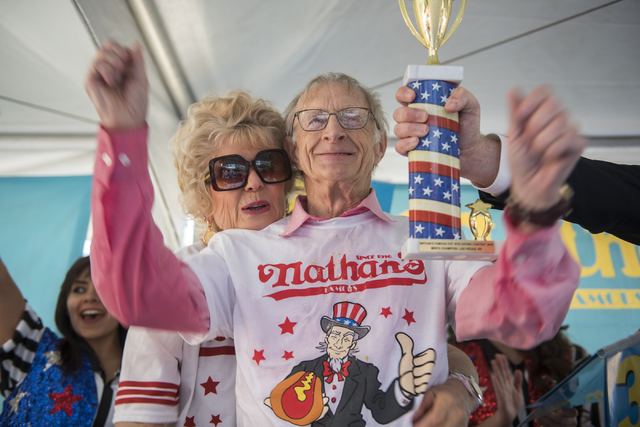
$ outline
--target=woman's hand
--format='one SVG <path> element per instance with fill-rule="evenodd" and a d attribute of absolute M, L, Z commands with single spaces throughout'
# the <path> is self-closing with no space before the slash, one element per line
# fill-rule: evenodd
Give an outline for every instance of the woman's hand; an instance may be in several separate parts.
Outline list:
<path fill-rule="evenodd" d="M 113 42 L 107 42 L 103 47 L 99 49 L 91 66 L 85 82 L 85 89 L 96 109 L 102 126 L 110 130 L 122 130 L 135 129 L 145 125 L 148 106 L 148 83 L 145 71 L 141 45 L 137 44 L 132 48 L 128 48 Z"/>

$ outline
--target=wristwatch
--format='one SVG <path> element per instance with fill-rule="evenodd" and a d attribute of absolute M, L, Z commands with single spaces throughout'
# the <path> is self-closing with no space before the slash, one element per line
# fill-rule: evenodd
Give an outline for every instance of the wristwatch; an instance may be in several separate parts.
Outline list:
<path fill-rule="evenodd" d="M 448 377 L 453 378 L 461 382 L 470 395 L 473 397 L 478 406 L 482 406 L 483 402 L 483 394 L 481 389 L 474 377 L 465 375 L 464 373 L 450 371 Z"/>

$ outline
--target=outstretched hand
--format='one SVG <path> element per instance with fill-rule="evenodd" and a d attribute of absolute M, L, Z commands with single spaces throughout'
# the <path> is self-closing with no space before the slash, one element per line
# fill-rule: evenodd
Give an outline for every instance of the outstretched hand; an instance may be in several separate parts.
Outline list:
<path fill-rule="evenodd" d="M 517 90 L 511 90 L 508 96 L 510 116 L 508 155 L 512 177 L 511 195 L 523 207 L 536 211 L 541 211 L 555 204 L 560 198 L 559 191 L 574 167 L 586 145 L 585 139 L 579 135 L 576 126 L 571 123 L 569 116 L 547 87 L 541 86 L 524 96 Z"/>
<path fill-rule="evenodd" d="M 496 354 L 495 358 L 491 361 L 492 371 L 490 376 L 496 397 L 497 408 L 494 417 L 498 417 L 503 425 L 511 425 L 520 410 L 524 408 L 525 404 L 522 390 L 523 382 L 523 375 L 521 370 L 517 370 L 513 374 L 510 368 L 508 358 L 502 354 Z"/>
<path fill-rule="evenodd" d="M 89 70 L 85 84 L 85 89 L 94 105 L 102 126 L 111 130 L 123 130 L 139 128 L 145 124 L 148 106 L 148 83 L 145 71 L 142 48 L 139 44 L 135 44 L 131 49 L 110 41 L 99 49 Z"/>

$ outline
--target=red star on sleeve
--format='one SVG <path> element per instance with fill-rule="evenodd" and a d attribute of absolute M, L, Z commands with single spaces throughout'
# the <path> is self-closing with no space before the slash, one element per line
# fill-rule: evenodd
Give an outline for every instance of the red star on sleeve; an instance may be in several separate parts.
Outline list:
<path fill-rule="evenodd" d="M 259 365 L 261 361 L 266 360 L 266 359 L 264 356 L 264 350 L 258 350 L 254 349 L 254 354 L 252 358 L 256 363 L 257 364 Z"/>
<path fill-rule="evenodd" d="M 185 417 L 185 421 L 183 427 L 196 427 L 195 420 L 194 421 L 195 416 L 191 416 L 193 417 Z"/>
<path fill-rule="evenodd" d="M 405 309 L 405 314 L 401 317 L 406 321 L 408 325 L 411 325 L 411 323 L 416 323 L 416 321 L 414 317 L 414 312 L 409 310 Z"/>
<path fill-rule="evenodd" d="M 287 351 L 285 350 L 283 355 L 282 358 L 286 360 L 290 360 L 290 359 L 294 358 L 293 351 Z"/>
<path fill-rule="evenodd" d="M 297 323 L 298 322 L 293 322 L 287 317 L 286 317 L 284 322 L 278 325 L 281 329 L 281 334 L 289 333 L 290 334 L 294 334 L 293 328 L 294 328 Z"/>
<path fill-rule="evenodd" d="M 50 410 L 50 414 L 54 414 L 60 411 L 64 411 L 67 416 L 73 416 L 73 409 L 72 404 L 82 399 L 82 397 L 78 395 L 73 395 L 72 384 L 66 386 L 66 387 L 62 393 L 58 393 L 50 392 L 49 396 L 54 402 L 52 409 Z"/>
<path fill-rule="evenodd" d="M 210 393 L 217 394 L 217 385 L 220 383 L 217 381 L 213 381 L 213 379 L 209 376 L 206 382 L 200 384 L 204 389 L 204 395 L 206 395 Z"/>
<path fill-rule="evenodd" d="M 392 315 L 392 311 L 391 311 L 390 307 L 382 307 L 381 310 L 380 315 L 384 316 L 386 318 L 391 315 Z"/>
<path fill-rule="evenodd" d="M 214 425 L 215 426 L 216 426 L 221 423 L 222 423 L 222 421 L 219 414 L 217 415 L 212 415 L 212 417 L 209 423 Z"/>

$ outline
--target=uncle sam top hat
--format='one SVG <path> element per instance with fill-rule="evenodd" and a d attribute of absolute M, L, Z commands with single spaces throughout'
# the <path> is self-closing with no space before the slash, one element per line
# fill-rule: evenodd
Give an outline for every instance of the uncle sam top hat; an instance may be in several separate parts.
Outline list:
<path fill-rule="evenodd" d="M 358 339 L 363 338 L 370 330 L 370 326 L 364 325 L 361 324 L 367 314 L 366 310 L 361 304 L 344 301 L 334 304 L 333 309 L 333 318 L 324 315 L 321 319 L 321 328 L 326 334 L 332 326 L 340 326 L 351 330 L 356 333 Z"/>

